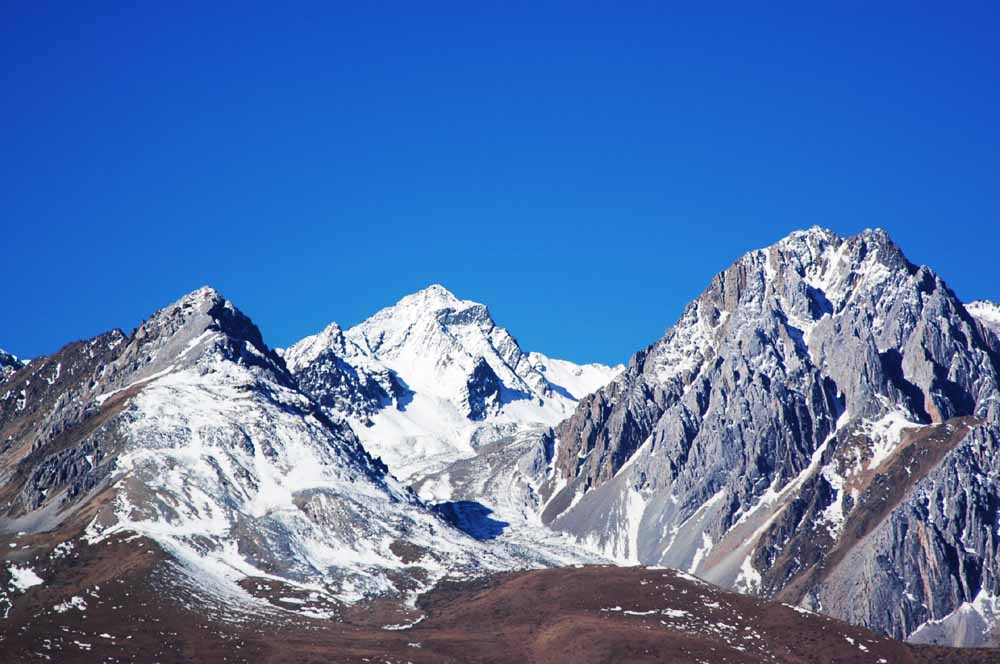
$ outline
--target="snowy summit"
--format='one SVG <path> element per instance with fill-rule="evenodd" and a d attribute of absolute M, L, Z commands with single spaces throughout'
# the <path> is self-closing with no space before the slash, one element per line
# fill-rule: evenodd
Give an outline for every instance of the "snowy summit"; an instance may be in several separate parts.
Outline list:
<path fill-rule="evenodd" d="M 460 299 L 442 285 L 433 285 L 407 296 L 346 331 L 335 323 L 282 352 L 287 365 L 302 385 L 331 415 L 349 419 L 369 450 L 382 457 L 397 476 L 405 478 L 437 468 L 458 458 L 474 455 L 477 446 L 525 426 L 552 426 L 572 412 L 578 399 L 606 384 L 624 368 L 597 364 L 581 365 L 535 353 L 525 353 L 511 334 L 494 322 L 485 304 Z"/>

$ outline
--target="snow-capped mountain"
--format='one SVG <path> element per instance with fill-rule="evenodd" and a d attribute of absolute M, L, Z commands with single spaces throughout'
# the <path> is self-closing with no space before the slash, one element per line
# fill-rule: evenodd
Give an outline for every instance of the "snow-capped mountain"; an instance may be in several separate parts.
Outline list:
<path fill-rule="evenodd" d="M 624 562 L 677 566 L 722 585 L 812 608 L 899 637 L 974 645 L 993 642 L 1000 615 L 1000 461 L 1000 400 L 995 305 L 980 303 L 966 307 L 931 269 L 912 265 L 881 229 L 846 238 L 814 227 L 747 255 L 719 274 L 663 338 L 634 356 L 622 376 L 581 402 L 575 413 L 558 427 L 553 477 L 542 491 L 547 498 L 543 520 L 595 550 Z"/>
<path fill-rule="evenodd" d="M 512 335 L 493 321 L 485 305 L 460 299 L 440 285 L 433 285 L 399 301 L 346 331 L 335 323 L 281 352 L 300 385 L 332 416 L 348 419 L 371 452 L 381 457 L 398 477 L 412 480 L 440 470 L 459 459 L 473 457 L 478 448 L 510 436 L 524 427 L 552 427 L 571 413 L 578 399 L 605 384 L 624 367 L 577 365 L 567 361 L 550 359 L 539 353 L 524 353 Z"/>
<path fill-rule="evenodd" d="M 1 349 L 0 350 L 0 383 L 6 381 L 9 376 L 19 369 L 23 367 L 24 363 L 15 356 Z"/>
<path fill-rule="evenodd" d="M 155 314 L 128 337 L 117 330 L 37 360 L 6 384 L 0 407 L 0 433 L 4 441 L 0 470 L 0 504 L 5 505 L 0 531 L 25 537 L 60 531 L 63 543 L 96 546 L 123 537 L 149 539 L 172 558 L 200 590 L 252 611 L 261 603 L 243 584 L 250 578 L 310 591 L 309 612 L 374 595 L 406 598 L 448 573 L 517 567 L 534 562 L 530 557 L 480 543 L 448 525 L 372 458 L 347 426 L 332 422 L 297 386 L 281 359 L 266 346 L 255 324 L 215 291 L 204 287 Z"/>
<path fill-rule="evenodd" d="M 967 310 L 973 317 L 996 333 L 1000 333 L 1000 304 L 986 300 L 980 300 L 971 302 L 965 305 Z"/>
<path fill-rule="evenodd" d="M 0 395 L 0 643 L 31 644 L 32 655 L 89 661 L 95 640 L 107 640 L 134 661 L 222 660 L 248 644 L 279 662 L 296 659 L 269 649 L 275 628 L 313 654 L 349 647 L 351 660 L 467 661 L 471 642 L 488 651 L 507 626 L 528 630 L 510 638 L 512 661 L 527 652 L 562 652 L 585 631 L 600 653 L 659 632 L 634 653 L 675 652 L 687 662 L 694 646 L 709 660 L 720 646 L 741 662 L 749 645 L 762 661 L 801 661 L 835 652 L 849 661 L 874 661 L 876 653 L 924 661 L 992 661 L 890 642 L 812 613 L 816 610 L 889 636 L 960 645 L 993 644 L 1000 625 L 1000 306 L 984 301 L 963 305 L 931 269 L 912 265 L 882 230 L 845 238 L 815 227 L 748 254 L 718 275 L 663 338 L 635 355 L 627 367 L 580 365 L 524 351 L 482 304 L 459 299 L 440 285 L 423 289 L 346 331 L 335 324 L 281 352 L 270 349 L 252 321 L 210 287 L 197 290 L 151 316 L 130 335 L 115 330 L 24 364 L 10 360 Z M 784 634 L 793 623 L 802 635 L 824 631 L 825 646 Z M 577 566 L 610 561 L 654 566 L 632 570 Z M 542 574 L 494 574 L 547 565 L 567 568 Z M 725 594 L 688 574 L 761 598 Z M 786 635 L 780 649 L 747 641 Z M 466 625 L 468 614 L 496 623 Z"/>

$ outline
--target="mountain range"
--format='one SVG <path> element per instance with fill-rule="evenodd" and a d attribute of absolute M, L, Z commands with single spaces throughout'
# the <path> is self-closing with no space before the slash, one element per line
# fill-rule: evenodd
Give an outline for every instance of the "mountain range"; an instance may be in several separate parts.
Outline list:
<path fill-rule="evenodd" d="M 1000 370 L 1000 305 L 962 302 L 930 267 L 912 265 L 883 230 L 846 237 L 813 227 L 743 256 L 716 277 L 664 335 L 620 366 L 580 365 L 524 350 L 483 304 L 460 299 L 440 284 L 415 292 L 347 330 L 335 323 L 285 349 L 271 349 L 254 322 L 215 290 L 205 287 L 156 312 L 129 334 L 115 330 L 27 362 L 0 351 L 0 616 L 0 651 L 12 661 L 224 661 L 358 661 L 565 661 L 567 651 L 581 661 L 991 661 L 1000 637 Z M 278 627 L 295 646 L 284 649 L 268 637 Z"/>

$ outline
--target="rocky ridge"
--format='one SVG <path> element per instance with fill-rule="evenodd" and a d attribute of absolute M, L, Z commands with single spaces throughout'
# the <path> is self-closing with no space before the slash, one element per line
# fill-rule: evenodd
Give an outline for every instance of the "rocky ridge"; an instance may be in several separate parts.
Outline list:
<path fill-rule="evenodd" d="M 993 459 L 998 433 L 997 336 L 987 306 L 966 307 L 930 268 L 912 265 L 883 231 L 874 229 L 846 239 L 815 227 L 744 256 L 717 277 L 663 338 L 634 356 L 623 374 L 581 403 L 556 432 L 556 454 L 542 519 L 590 548 L 622 561 L 677 566 L 724 586 L 800 604 L 897 637 L 975 645 L 994 642 L 999 588 L 997 463 Z"/>

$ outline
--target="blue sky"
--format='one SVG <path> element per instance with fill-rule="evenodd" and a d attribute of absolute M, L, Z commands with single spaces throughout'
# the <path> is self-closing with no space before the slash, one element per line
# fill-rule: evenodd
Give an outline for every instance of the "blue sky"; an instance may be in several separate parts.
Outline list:
<path fill-rule="evenodd" d="M 348 325 L 428 283 L 441 282 L 463 297 L 484 302 L 527 348 L 579 361 L 621 361 L 660 335 L 715 274 L 744 252 L 815 223 L 847 235 L 873 225 L 886 228 L 913 261 L 933 266 L 965 300 L 1000 296 L 996 257 L 1000 239 L 1000 95 L 997 3 L 950 5 L 932 14 L 911 4 L 838 3 L 825 11 L 792 3 L 765 11 L 721 3 L 699 15 L 662 3 L 309 3 L 140 5 L 7 3 L 0 12 L 0 216 L 2 227 L 0 346 L 29 357 L 117 326 L 129 331 L 154 310 L 202 284 L 212 284 L 255 319 L 271 345 L 285 345 L 336 320 Z"/>

